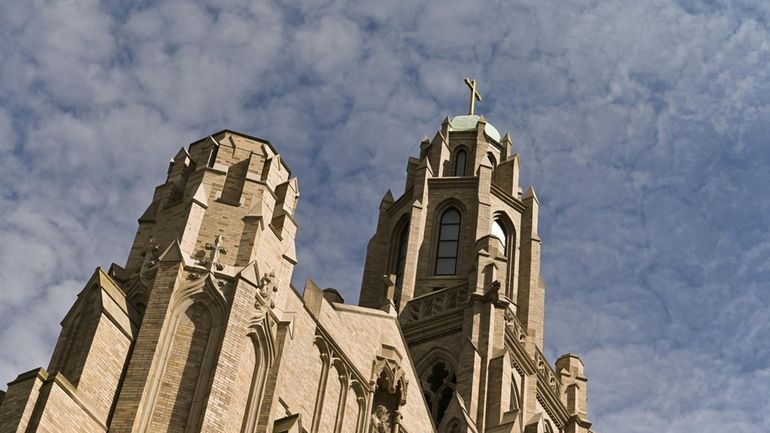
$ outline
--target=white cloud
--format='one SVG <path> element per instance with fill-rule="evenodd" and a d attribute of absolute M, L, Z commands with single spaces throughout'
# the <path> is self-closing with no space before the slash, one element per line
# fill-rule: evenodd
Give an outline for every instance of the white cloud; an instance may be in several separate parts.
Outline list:
<path fill-rule="evenodd" d="M 549 288 L 545 339 L 549 356 L 568 351 L 583 352 L 590 380 L 592 417 L 598 431 L 767 431 L 766 388 L 770 358 L 767 282 L 770 153 L 767 146 L 770 94 L 768 24 L 770 6 L 754 1 L 563 2 L 526 0 L 498 4 L 391 2 L 185 2 L 171 0 L 119 7 L 94 1 L 0 3 L 0 234 L 0 271 L 4 284 L 0 298 L 0 348 L 26 344 L 25 351 L 0 351 L 0 381 L 47 362 L 62 316 L 95 266 L 124 261 L 136 223 L 176 148 L 225 126 L 272 140 L 300 180 L 297 285 L 309 274 L 322 285 L 339 287 L 349 302 L 356 301 L 365 244 L 374 228 L 379 200 L 387 188 L 402 191 L 405 164 L 425 133 L 431 137 L 445 115 L 463 113 L 468 100 L 462 77 L 477 77 L 484 100 L 477 109 L 502 131 L 510 130 L 523 162 L 523 182 L 535 184 L 542 202 L 543 271 Z"/>

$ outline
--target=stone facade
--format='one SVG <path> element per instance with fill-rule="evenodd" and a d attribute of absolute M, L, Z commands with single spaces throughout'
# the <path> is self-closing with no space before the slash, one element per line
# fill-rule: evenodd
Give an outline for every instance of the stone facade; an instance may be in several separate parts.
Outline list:
<path fill-rule="evenodd" d="M 481 117 L 469 115 L 446 119 L 434 139 L 421 142 L 419 158 L 409 159 L 405 191 L 397 200 L 389 191 L 382 201 L 377 229 L 368 246 L 359 306 L 346 304 L 334 289 L 322 290 L 308 279 L 301 295 L 290 283 L 296 259 L 294 213 L 299 196 L 298 183 L 273 146 L 265 140 L 225 130 L 191 144 L 171 160 L 166 181 L 157 187 L 152 201 L 142 216 L 126 265 L 97 269 L 62 322 L 62 331 L 48 367 L 19 375 L 0 396 L 0 432 L 138 432 L 331 433 L 588 432 L 586 379 L 580 358 L 565 354 L 552 367 L 542 354 L 544 286 L 540 278 L 540 240 L 537 235 L 538 199 L 531 188 L 524 194 L 518 185 L 519 157 L 511 152 L 511 142 Z"/>

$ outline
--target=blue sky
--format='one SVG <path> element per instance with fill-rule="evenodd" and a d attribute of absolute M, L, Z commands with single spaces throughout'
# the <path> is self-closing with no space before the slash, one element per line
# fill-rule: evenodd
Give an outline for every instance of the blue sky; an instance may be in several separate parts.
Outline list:
<path fill-rule="evenodd" d="M 62 318 L 95 267 L 124 262 L 140 215 L 164 174 L 169 157 L 193 140 L 227 127 L 272 140 L 300 181 L 297 286 L 309 275 L 324 287 L 337 287 L 350 303 L 357 299 L 365 245 L 374 230 L 379 200 L 388 188 L 401 193 L 407 157 L 416 154 L 421 137 L 435 133 L 445 115 L 464 114 L 468 98 L 462 77 L 476 77 L 483 100 L 476 109 L 503 132 L 509 131 L 522 161 L 523 185 L 534 184 L 540 198 L 544 277 L 547 287 L 545 353 L 552 359 L 568 351 L 582 354 L 589 377 L 589 407 L 597 432 L 770 432 L 770 226 L 770 78 L 770 3 L 753 0 L 719 1 L 526 0 L 489 2 L 313 1 L 146 1 L 130 3 L 87 0 L 0 2 L 0 365 L 0 382 L 48 361 Z"/>

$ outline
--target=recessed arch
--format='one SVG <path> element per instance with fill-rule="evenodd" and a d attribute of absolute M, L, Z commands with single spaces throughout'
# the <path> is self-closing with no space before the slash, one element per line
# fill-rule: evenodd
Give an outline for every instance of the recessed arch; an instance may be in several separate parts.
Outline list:
<path fill-rule="evenodd" d="M 494 220 L 492 224 L 491 234 L 500 240 L 502 244 L 503 250 L 505 252 L 508 240 L 508 236 L 507 231 L 504 227 L 499 220 Z"/>
<path fill-rule="evenodd" d="M 269 314 L 263 312 L 252 319 L 246 335 L 248 342 L 250 359 L 254 360 L 248 391 L 248 395 L 243 415 L 242 432 L 247 433 L 252 433 L 256 431 L 262 407 L 267 380 L 268 372 L 272 365 L 275 355 L 274 339 L 271 330 L 271 319 Z"/>
<path fill-rule="evenodd" d="M 456 275 L 461 234 L 462 220 L 462 215 L 456 207 L 452 206 L 444 210 L 440 215 L 439 220 L 438 241 L 436 245 L 436 249 L 434 275 Z"/>
<path fill-rule="evenodd" d="M 505 294 L 510 298 L 514 298 L 514 287 L 516 283 L 516 256 L 517 250 L 516 229 L 510 217 L 503 211 L 498 211 L 493 214 L 492 223 L 490 229 L 490 234 L 500 240 L 502 244 L 502 255 L 507 258 L 507 263 L 505 271 Z"/>
<path fill-rule="evenodd" d="M 410 223 L 410 214 L 408 213 L 401 217 L 396 225 L 391 237 L 391 248 L 389 272 L 396 275 L 395 284 L 397 289 L 401 289 L 403 286 L 409 235 Z"/>
<path fill-rule="evenodd" d="M 160 356 L 156 357 L 150 367 L 150 377 L 157 378 L 150 384 L 146 399 L 142 402 L 141 417 L 139 421 L 140 431 L 151 431 L 167 423 L 183 429 L 195 430 L 199 428 L 207 402 L 207 398 L 212 382 L 212 372 L 220 346 L 221 336 L 227 305 L 224 297 L 215 286 L 215 282 L 210 277 L 202 280 L 198 280 L 178 289 L 169 301 L 170 322 L 160 339 Z M 176 391 L 168 392 L 164 391 L 169 385 L 182 386 L 183 382 L 194 391 L 172 401 L 166 395 L 175 395 Z M 181 360 L 172 357 L 177 345 L 187 352 L 187 359 Z M 198 367 L 179 369 L 171 366 L 173 360 Z"/>
<path fill-rule="evenodd" d="M 432 417 L 436 426 L 439 426 L 447 407 L 456 389 L 457 378 L 456 377 L 457 365 L 455 361 L 456 355 L 448 350 L 441 347 L 435 347 L 422 356 L 416 364 L 419 379 L 421 383 L 424 396 Z M 442 377 L 440 364 L 443 364 L 443 369 L 447 374 Z"/>
<path fill-rule="evenodd" d="M 460 177 L 465 176 L 467 172 L 468 152 L 465 147 L 458 147 L 455 151 L 452 159 L 453 161 L 453 168 L 452 172 L 454 176 Z"/>
<path fill-rule="evenodd" d="M 487 156 L 492 166 L 492 168 L 495 168 L 497 165 L 497 160 L 495 156 L 492 152 L 487 152 Z"/>
<path fill-rule="evenodd" d="M 510 217 L 503 211 L 496 211 L 493 215 L 490 233 L 499 239 L 503 245 L 503 252 L 506 257 L 512 257 L 515 249 L 515 227 Z"/>
<path fill-rule="evenodd" d="M 514 370 L 511 374 L 510 381 L 511 379 L 511 385 L 509 401 L 509 411 L 516 411 L 520 410 L 522 403 L 520 395 L 519 386 L 520 386 L 516 377 L 518 373 Z"/>
<path fill-rule="evenodd" d="M 454 370 L 456 368 L 456 364 L 454 361 L 457 355 L 442 347 L 434 347 L 427 353 L 420 358 L 415 364 L 417 372 L 421 375 L 437 360 L 443 360 L 451 364 Z"/>
<path fill-rule="evenodd" d="M 455 365 L 447 358 L 438 354 L 434 354 L 421 372 L 420 379 L 425 400 L 434 422 L 436 426 L 440 425 L 442 419 L 456 390 L 457 384 L 457 379 Z"/>

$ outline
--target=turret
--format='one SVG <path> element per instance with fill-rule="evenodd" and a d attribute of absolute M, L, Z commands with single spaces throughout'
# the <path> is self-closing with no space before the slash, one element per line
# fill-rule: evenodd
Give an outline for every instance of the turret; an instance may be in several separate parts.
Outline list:
<path fill-rule="evenodd" d="M 582 364 L 570 357 L 558 376 L 543 356 L 544 285 L 540 275 L 539 201 L 532 186 L 523 195 L 519 184 L 521 163 L 510 134 L 501 135 L 489 121 L 473 112 L 475 102 L 480 99 L 473 80 L 465 80 L 471 89 L 469 114 L 446 118 L 432 140 L 421 140 L 418 157 L 409 158 L 404 194 L 394 199 L 389 191 L 381 203 L 377 231 L 368 245 L 360 301 L 363 306 L 385 309 L 395 308 L 422 381 L 422 387 L 439 433 L 459 431 L 532 432 L 553 431 L 568 425 L 584 426 Z M 568 420 L 566 407 L 571 409 L 575 422 Z"/>

